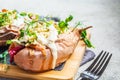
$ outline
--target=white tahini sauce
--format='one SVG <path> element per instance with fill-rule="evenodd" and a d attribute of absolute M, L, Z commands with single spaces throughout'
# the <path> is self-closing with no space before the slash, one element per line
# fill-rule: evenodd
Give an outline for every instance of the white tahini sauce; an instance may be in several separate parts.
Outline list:
<path fill-rule="evenodd" d="M 55 44 L 55 40 L 57 40 L 57 37 L 58 33 L 54 26 L 52 25 L 50 26 L 49 27 L 50 33 L 48 38 L 49 42 L 48 46 L 51 48 L 52 54 L 53 56 L 52 69 L 54 69 L 56 64 L 57 56 L 57 48 Z"/>
<path fill-rule="evenodd" d="M 56 64 L 57 56 L 57 48 L 54 42 L 51 43 L 47 45 L 50 47 L 50 48 L 52 52 L 53 58 L 52 65 L 52 69 L 54 69 Z"/>
<path fill-rule="evenodd" d="M 41 34 L 38 34 L 38 42 L 42 43 L 41 42 L 43 43 L 41 44 L 47 45 L 48 43 L 47 39 Z"/>
<path fill-rule="evenodd" d="M 50 32 L 49 35 L 48 40 L 54 41 L 58 39 L 57 38 L 58 33 L 54 26 L 52 25 L 50 26 L 49 27 Z"/>
<path fill-rule="evenodd" d="M 49 28 L 49 34 L 48 38 L 46 38 L 41 34 L 38 35 L 38 41 L 40 41 L 45 45 L 46 45 L 51 49 L 53 57 L 52 65 L 52 69 L 54 69 L 56 64 L 57 56 L 57 48 L 55 42 L 56 39 L 57 41 L 57 37 L 58 33 L 54 26 L 52 25 L 50 25 Z"/>

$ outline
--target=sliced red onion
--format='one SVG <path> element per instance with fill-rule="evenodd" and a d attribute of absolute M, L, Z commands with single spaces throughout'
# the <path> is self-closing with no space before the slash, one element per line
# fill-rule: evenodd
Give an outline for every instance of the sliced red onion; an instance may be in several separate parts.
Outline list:
<path fill-rule="evenodd" d="M 18 46 L 17 46 L 13 48 L 8 51 L 10 56 L 10 63 L 12 63 L 14 59 L 14 55 L 16 55 L 18 51 L 19 51 L 25 47 L 20 45 Z"/>

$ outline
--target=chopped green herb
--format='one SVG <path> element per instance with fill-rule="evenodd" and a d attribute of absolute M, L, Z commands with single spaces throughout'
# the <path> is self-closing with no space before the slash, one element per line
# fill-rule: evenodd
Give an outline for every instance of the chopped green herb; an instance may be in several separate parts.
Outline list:
<path fill-rule="evenodd" d="M 20 15 L 22 16 L 26 16 L 28 14 L 25 12 L 21 12 Z"/>
<path fill-rule="evenodd" d="M 10 22 L 9 14 L 5 13 L 0 13 L 0 26 L 3 26 L 9 24 Z"/>
<path fill-rule="evenodd" d="M 11 11 L 0 12 L 0 27 L 3 26 L 10 25 L 15 18 L 16 20 L 16 17 L 17 13 L 16 15 L 17 11 L 13 10 Z"/>
<path fill-rule="evenodd" d="M 61 33 L 59 29 L 58 32 L 59 35 Z"/>
<path fill-rule="evenodd" d="M 14 41 L 11 40 L 7 40 L 6 44 L 10 44 Z"/>
<path fill-rule="evenodd" d="M 14 13 L 18 13 L 18 11 L 16 10 L 11 11 Z"/>
<path fill-rule="evenodd" d="M 46 21 L 46 25 L 47 27 L 51 25 L 50 23 Z"/>
<path fill-rule="evenodd" d="M 66 23 L 71 21 L 73 18 L 73 16 L 71 14 L 69 17 L 65 19 L 65 21 Z"/>
<path fill-rule="evenodd" d="M 65 28 L 69 25 L 65 22 L 63 21 L 60 21 L 58 25 L 59 25 L 60 28 Z"/>
<path fill-rule="evenodd" d="M 36 21 L 32 20 L 29 24 L 29 25 L 33 25 Z"/>
<path fill-rule="evenodd" d="M 20 29 L 20 37 L 23 37 L 24 36 L 24 32 L 26 32 L 22 29 L 21 31 Z"/>

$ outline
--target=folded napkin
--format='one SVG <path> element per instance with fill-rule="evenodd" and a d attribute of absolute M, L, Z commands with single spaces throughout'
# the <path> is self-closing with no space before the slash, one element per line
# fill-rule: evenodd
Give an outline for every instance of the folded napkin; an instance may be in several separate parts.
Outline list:
<path fill-rule="evenodd" d="M 94 52 L 90 50 L 86 50 L 84 57 L 80 66 L 81 66 L 90 61 L 93 59 L 94 59 L 95 55 L 95 53 Z"/>

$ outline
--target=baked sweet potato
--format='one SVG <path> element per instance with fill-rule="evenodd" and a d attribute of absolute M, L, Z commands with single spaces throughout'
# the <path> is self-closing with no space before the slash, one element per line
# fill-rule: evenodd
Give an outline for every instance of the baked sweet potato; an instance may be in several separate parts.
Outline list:
<path fill-rule="evenodd" d="M 37 22 L 35 18 L 34 20 L 35 15 L 31 14 L 29 14 L 30 18 L 33 18 L 32 21 L 25 21 L 25 25 L 27 26 L 20 30 L 20 34 L 13 40 L 12 39 L 12 43 L 10 46 L 8 52 L 9 50 L 10 58 L 10 62 L 14 61 L 19 67 L 25 70 L 36 72 L 42 72 L 48 70 L 54 69 L 54 68 L 67 60 L 73 52 L 80 38 L 81 40 L 81 38 L 86 42 L 84 43 L 89 44 L 89 48 L 90 47 L 92 46 L 89 41 L 86 37 L 87 34 L 85 30 L 86 29 L 88 28 L 82 29 L 77 28 L 76 27 L 81 24 L 79 22 L 75 27 L 75 28 L 70 28 L 68 22 L 70 22 L 71 21 L 73 17 L 71 15 L 63 21 L 56 22 L 51 20 L 43 19 L 40 18 Z"/>
<path fill-rule="evenodd" d="M 40 72 L 48 70 L 53 69 L 53 64 L 52 62 L 53 58 L 52 53 L 50 48 L 46 47 L 45 50 L 46 54 L 45 57 L 42 53 L 42 51 L 38 50 L 36 50 L 32 48 L 31 48 L 26 47 L 22 49 L 19 52 L 18 51 L 14 57 L 14 62 L 21 68 L 25 70 L 27 70 L 35 72 Z M 80 38 L 80 35 L 79 30 L 74 30 L 76 31 L 64 34 L 59 35 L 57 41 L 56 39 L 55 44 L 57 47 L 57 56 L 58 56 L 56 61 L 55 66 L 59 66 L 59 65 L 67 60 L 73 52 Z M 15 43 L 11 45 L 9 49 L 9 50 L 13 48 L 13 47 L 17 47 L 18 45 L 19 44 L 15 44 Z"/>

